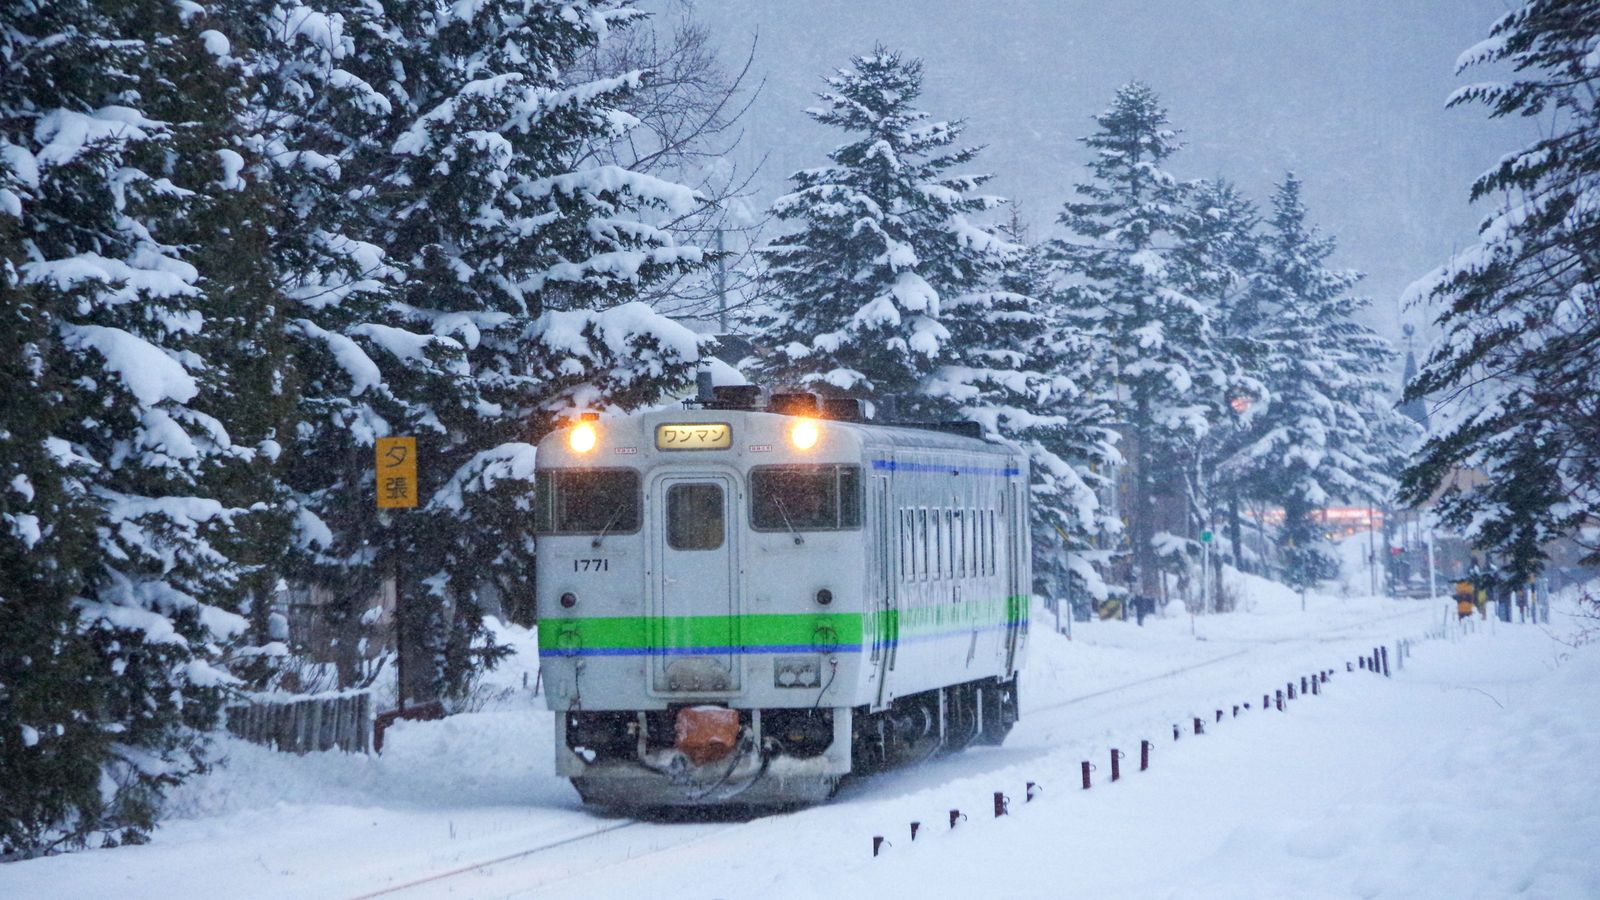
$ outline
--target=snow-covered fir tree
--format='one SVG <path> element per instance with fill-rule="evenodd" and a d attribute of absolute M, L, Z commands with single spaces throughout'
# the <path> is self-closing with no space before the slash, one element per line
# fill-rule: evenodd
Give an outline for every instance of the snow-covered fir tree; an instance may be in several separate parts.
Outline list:
<path fill-rule="evenodd" d="M 1081 140 L 1094 154 L 1089 166 L 1092 179 L 1076 186 L 1077 199 L 1067 202 L 1058 220 L 1068 234 L 1047 244 L 1047 253 L 1064 287 L 1062 298 L 1068 313 L 1107 349 L 1106 362 L 1114 372 L 1116 413 L 1127 438 L 1121 450 L 1132 466 L 1133 494 L 1127 513 L 1131 554 L 1141 593 L 1156 595 L 1157 553 L 1181 550 L 1191 513 L 1157 524 L 1157 495 L 1173 497 L 1188 511 L 1196 498 L 1186 495 L 1197 446 L 1208 432 L 1230 380 L 1213 347 L 1213 310 L 1186 292 L 1188 273 L 1172 253 L 1186 220 L 1188 187 L 1165 170 L 1164 165 L 1181 146 L 1154 91 L 1137 81 L 1119 89 L 1110 107 L 1095 118 L 1100 130 Z M 1157 547 L 1158 530 L 1166 536 Z"/>
<path fill-rule="evenodd" d="M 384 533 L 373 501 L 372 444 L 381 433 L 411 434 L 429 414 L 423 398 L 449 397 L 456 389 L 461 356 L 441 341 L 432 353 L 401 359 L 381 353 L 382 340 L 399 334 L 421 347 L 432 343 L 427 332 L 410 330 L 388 303 L 397 271 L 373 242 L 374 194 L 362 165 L 381 144 L 395 107 L 381 91 L 352 70 L 386 57 L 390 31 L 381 7 L 359 2 L 280 3 L 275 0 L 226 0 L 210 9 L 230 23 L 232 51 L 251 88 L 239 126 L 246 148 L 240 179 L 269 193 L 271 216 L 263 251 L 274 263 L 274 302 L 281 310 L 280 340 L 287 345 L 280 394 L 293 402 L 280 438 L 276 496 L 286 531 L 279 539 L 279 556 L 261 579 L 315 586 L 327 600 L 320 609 L 337 641 L 340 682 L 348 686 L 362 678 L 355 649 L 373 638 L 370 617 L 364 615 L 377 601 L 389 571 L 381 568 Z M 268 617 L 271 582 L 251 585 L 252 621 L 257 644 L 283 637 Z M 249 673 L 273 684 L 271 667 Z"/>
<path fill-rule="evenodd" d="M 1110 407 L 1104 395 L 1108 384 L 1097 361 L 1099 347 L 1053 305 L 1047 266 L 1038 247 L 1030 245 L 1013 205 L 1008 220 L 997 229 L 1003 255 L 985 288 L 945 299 L 941 311 L 950 333 L 949 354 L 953 361 L 937 368 L 927 390 L 952 402 L 961 417 L 981 424 L 987 434 L 1018 443 L 1030 456 L 1032 479 L 1032 539 L 1035 591 L 1049 598 L 1105 598 L 1107 591 L 1101 574 L 1101 539 L 1116 527 L 1098 500 L 1116 457 Z"/>
<path fill-rule="evenodd" d="M 197 269 L 193 241 L 224 241 L 228 227 L 250 221 L 230 183 L 237 157 L 229 137 L 236 74 L 220 61 L 227 42 L 200 22 L 193 9 L 159 1 L 25 0 L 0 9 L 0 274 L 4 284 L 9 376 L 0 440 L 6 473 L 0 607 L 0 841 L 8 851 L 31 853 L 68 843 L 139 841 L 151 825 L 161 791 L 198 768 L 204 731 L 213 726 L 227 676 L 215 666 L 221 645 L 244 627 L 231 608 L 243 567 L 230 553 L 248 513 L 232 499 L 264 451 L 235 442 L 226 424 L 247 418 L 240 408 L 249 379 L 234 372 L 235 352 L 220 352 L 232 330 L 253 335 L 232 286 L 211 280 Z"/>
<path fill-rule="evenodd" d="M 1265 257 L 1254 303 L 1262 324 L 1254 336 L 1264 350 L 1260 373 L 1271 399 L 1250 424 L 1248 441 L 1227 464 L 1234 479 L 1255 496 L 1283 507 L 1285 518 L 1279 538 L 1287 583 L 1303 589 L 1337 573 L 1316 512 L 1335 501 L 1385 502 L 1395 486 L 1384 447 L 1392 445 L 1394 435 L 1378 421 L 1397 417 L 1388 403 L 1386 377 L 1393 356 L 1387 342 L 1353 318 L 1368 302 L 1350 295 L 1361 274 L 1327 266 L 1336 243 L 1308 223 L 1300 181 L 1290 173 L 1277 188 L 1265 241 Z"/>
<path fill-rule="evenodd" d="M 976 192 L 989 176 L 955 171 L 976 159 L 976 148 L 958 148 L 962 123 L 937 121 L 915 106 L 922 86 L 922 64 L 880 46 L 830 77 L 820 106 L 807 111 L 818 122 L 847 131 L 852 138 L 829 154 L 831 164 L 792 175 L 797 190 L 776 202 L 775 214 L 798 228 L 766 247 L 777 306 L 761 324 L 771 355 L 756 361 L 757 376 L 775 385 L 798 385 L 824 393 L 895 402 L 897 415 L 964 418 L 979 423 L 988 435 L 1017 442 L 1032 456 L 1036 546 L 1041 562 L 1041 586 L 1060 595 L 1074 565 L 1083 580 L 1101 588 L 1087 549 L 1106 525 L 1094 492 L 1113 453 L 1086 337 L 1047 307 L 1047 282 L 1037 252 L 978 219 L 1002 201 Z"/>
<path fill-rule="evenodd" d="M 391 391 L 408 404 L 405 414 L 379 424 L 373 432 L 418 436 L 422 508 L 380 518 L 382 533 L 371 541 L 373 564 L 398 576 L 409 632 L 430 636 L 427 679 L 434 690 L 459 690 L 477 663 L 501 652 L 489 645 L 480 618 L 487 589 L 512 597 L 531 591 L 531 444 L 572 407 L 628 410 L 688 381 L 698 360 L 700 339 L 631 299 L 642 286 L 704 262 L 700 248 L 679 245 L 663 223 L 694 208 L 699 199 L 686 187 L 612 165 L 571 168 L 585 142 L 611 139 L 636 121 L 614 105 L 644 77 L 637 71 L 598 81 L 570 83 L 565 76 L 577 55 L 639 15 L 613 0 L 550 4 L 503 0 L 447 5 L 418 0 L 386 4 L 382 43 L 359 48 L 344 68 L 381 92 L 392 109 L 380 138 L 353 155 L 351 187 L 371 186 L 370 238 L 404 276 L 392 289 L 384 320 L 353 326 Z"/>
<path fill-rule="evenodd" d="M 1494 24 L 1488 38 L 1462 55 L 1459 68 L 1488 65 L 1504 77 L 1459 89 L 1450 104 L 1483 103 L 1494 117 L 1540 117 L 1545 136 L 1507 157 L 1472 184 L 1471 197 L 1491 203 L 1477 244 L 1425 278 L 1413 292 L 1432 301 L 1443 336 L 1407 390 L 1407 399 L 1429 399 L 1433 433 L 1404 477 L 1404 499 L 1417 504 L 1426 500 L 1460 468 L 1482 473 L 1484 486 L 1467 492 L 1448 490 L 1437 505 L 1442 519 L 1495 558 L 1497 572 L 1510 584 L 1523 584 L 1543 566 L 1545 546 L 1600 517 L 1600 372 L 1593 363 L 1600 338 L 1600 317 L 1595 300 L 1600 284 L 1600 157 L 1594 152 L 1600 124 L 1593 50 L 1600 5 L 1596 0 L 1523 0 Z"/>
<path fill-rule="evenodd" d="M 988 176 L 954 172 L 974 159 L 976 148 L 955 148 L 963 129 L 960 122 L 936 121 L 914 105 L 922 90 L 922 63 L 880 46 L 829 77 L 819 105 L 806 111 L 816 122 L 848 132 L 850 139 L 829 153 L 830 164 L 792 174 L 795 190 L 774 202 L 776 218 L 796 228 L 764 248 L 776 299 L 773 311 L 761 323 L 763 341 L 772 351 L 756 363 L 756 375 L 771 384 L 802 386 L 824 393 L 882 401 L 893 396 L 903 415 L 946 416 L 951 406 L 942 394 L 929 396 L 928 379 L 948 356 L 949 331 L 941 319 L 941 299 L 968 293 L 1003 266 L 1011 248 L 969 217 L 995 206 L 996 199 L 975 193 Z"/>
<path fill-rule="evenodd" d="M 1229 462 L 1250 438 L 1249 425 L 1268 399 L 1268 390 L 1259 377 L 1266 353 L 1258 332 L 1262 325 L 1258 283 L 1262 249 L 1258 228 L 1260 217 L 1255 204 L 1230 181 L 1205 179 L 1192 183 L 1185 216 L 1181 219 L 1174 251 L 1174 272 L 1185 293 L 1201 303 L 1212 317 L 1210 354 L 1219 372 L 1218 382 L 1227 384 L 1222 393 L 1199 398 L 1207 407 L 1211 426 L 1196 445 L 1193 465 L 1185 471 L 1197 525 L 1227 536 L 1216 543 L 1219 550 L 1243 565 L 1242 525 L 1239 512 L 1240 490 Z"/>

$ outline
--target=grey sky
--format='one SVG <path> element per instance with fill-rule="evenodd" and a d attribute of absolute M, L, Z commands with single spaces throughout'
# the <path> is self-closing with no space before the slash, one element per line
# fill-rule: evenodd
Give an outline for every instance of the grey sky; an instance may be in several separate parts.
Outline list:
<path fill-rule="evenodd" d="M 1501 0 L 810 0 L 696 0 L 695 9 L 734 56 L 759 31 L 757 69 L 768 81 L 748 120 L 748 151 L 769 154 L 761 200 L 770 201 L 793 170 L 818 164 L 840 137 L 803 116 L 824 75 L 879 41 L 925 60 L 925 108 L 939 118 L 966 118 L 970 141 L 988 146 L 977 167 L 997 174 L 991 192 L 1020 199 L 1036 233 L 1052 228 L 1056 211 L 1082 173 L 1085 151 L 1078 142 L 1118 85 L 1136 77 L 1158 90 L 1188 146 L 1171 164 L 1179 177 L 1228 176 L 1263 204 L 1286 168 L 1302 176 L 1313 218 L 1340 239 L 1339 263 L 1369 273 L 1362 292 L 1374 299 L 1373 323 L 1394 336 L 1397 298 L 1408 284 L 1472 239 L 1479 214 L 1467 205 L 1468 183 L 1531 133 L 1528 123 L 1489 123 L 1480 107 L 1444 109 L 1445 98 L 1462 81 L 1453 74 L 1455 60 L 1506 8 Z"/>

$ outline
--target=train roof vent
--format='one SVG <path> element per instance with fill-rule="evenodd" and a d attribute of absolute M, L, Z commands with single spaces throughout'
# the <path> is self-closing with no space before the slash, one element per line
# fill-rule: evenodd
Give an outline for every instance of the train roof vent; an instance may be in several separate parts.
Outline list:
<path fill-rule="evenodd" d="M 746 385 L 721 385 L 713 388 L 711 398 L 703 402 L 702 407 L 706 409 L 725 410 L 756 410 L 760 407 L 762 388 L 757 385 L 744 384 Z"/>
<path fill-rule="evenodd" d="M 851 422 L 861 422 L 866 420 L 862 402 L 856 398 L 834 397 L 824 397 L 822 401 L 822 417 L 827 419 Z"/>
<path fill-rule="evenodd" d="M 820 412 L 818 397 L 814 394 L 807 392 L 784 392 L 772 394 L 768 407 L 768 411 L 785 415 L 804 416 L 817 416 Z"/>

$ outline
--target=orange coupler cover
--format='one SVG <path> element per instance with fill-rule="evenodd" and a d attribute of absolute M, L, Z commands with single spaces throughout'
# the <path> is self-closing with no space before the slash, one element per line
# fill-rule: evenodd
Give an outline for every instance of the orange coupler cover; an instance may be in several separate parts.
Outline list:
<path fill-rule="evenodd" d="M 676 748 L 685 754 L 694 765 L 703 765 L 725 758 L 736 746 L 740 727 L 738 711 L 712 705 L 680 709 L 675 720 Z"/>

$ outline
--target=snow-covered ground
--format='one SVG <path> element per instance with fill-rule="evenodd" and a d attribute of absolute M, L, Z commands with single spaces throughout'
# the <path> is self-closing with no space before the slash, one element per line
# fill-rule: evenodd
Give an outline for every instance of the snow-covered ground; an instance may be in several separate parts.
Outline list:
<path fill-rule="evenodd" d="M 1391 680 L 1343 668 L 1373 646 L 1439 629 L 1448 603 L 1310 595 L 1303 613 L 1298 595 L 1270 582 L 1240 577 L 1241 610 L 1226 615 L 1075 624 L 1072 640 L 1051 633 L 1053 618 L 1037 610 L 1023 690 L 1024 718 L 1006 743 L 847 785 L 831 804 L 751 821 L 634 821 L 589 813 L 551 769 L 551 717 L 522 685 L 523 661 L 497 675 L 508 692 L 479 712 L 391 729 L 382 757 L 286 756 L 235 741 L 225 744 L 226 764 L 173 796 L 172 817 L 149 845 L 66 855 L 0 867 L 0 897 L 353 897 L 406 885 L 398 897 L 602 897 L 632 895 L 735 897 L 865 896 L 909 889 L 943 896 L 1600 897 L 1600 858 L 1590 844 L 1600 822 L 1600 651 L 1553 640 L 1576 627 L 1568 607 L 1558 603 L 1549 628 L 1482 621 L 1474 632 L 1421 641 Z M 1259 710 L 1261 694 L 1329 667 L 1338 670 L 1323 695 L 1295 700 L 1286 713 Z M 1111 747 L 1128 752 L 1121 783 L 1107 784 Z M 1150 772 L 1136 772 L 1140 738 L 1156 742 Z M 992 818 L 993 791 L 1011 796 L 1011 815 Z M 1081 760 L 1095 762 L 1093 790 L 1078 788 Z M 1022 802 L 1026 780 L 1044 785 L 1035 802 Z M 874 834 L 889 840 L 879 859 L 870 855 Z M 968 816 L 952 830 L 945 825 L 952 807 Z M 1193 715 L 1208 720 L 1204 736 L 1191 735 Z M 910 821 L 924 823 L 918 841 L 909 841 Z"/>

